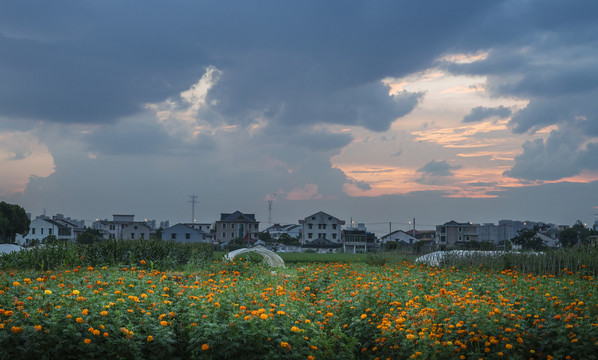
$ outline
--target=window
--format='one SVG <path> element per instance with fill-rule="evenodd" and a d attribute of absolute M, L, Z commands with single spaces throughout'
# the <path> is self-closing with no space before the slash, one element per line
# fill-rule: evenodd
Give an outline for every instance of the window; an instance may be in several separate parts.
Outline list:
<path fill-rule="evenodd" d="M 462 232 L 462 227 L 458 227 L 458 232 Z"/>
<path fill-rule="evenodd" d="M 45 233 L 44 232 L 44 228 L 41 228 L 41 234 Z"/>
<path fill-rule="evenodd" d="M 172 233 L 171 236 L 171 240 L 176 240 L 176 236 L 177 234 L 176 233 Z"/>
<path fill-rule="evenodd" d="M 222 225 L 223 230 L 224 229 L 226 229 L 226 225 L 228 224 L 224 223 Z"/>
<path fill-rule="evenodd" d="M 233 238 L 234 238 L 234 234 L 235 233 L 231 232 L 230 237 Z"/>
<path fill-rule="evenodd" d="M 224 238 L 226 238 L 226 234 L 224 231 L 222 234 L 223 239 Z"/>
<path fill-rule="evenodd" d="M 337 224 L 332 224 L 332 227 L 335 231 L 337 228 Z"/>
<path fill-rule="evenodd" d="M 311 239 L 312 239 L 313 235 L 312 233 L 308 233 L 308 238 Z"/>
<path fill-rule="evenodd" d="M 34 233 L 35 235 L 35 228 L 33 228 L 31 230 L 33 235 Z"/>
<path fill-rule="evenodd" d="M 312 229 L 313 225 L 314 224 L 308 224 L 308 229 Z"/>
<path fill-rule="evenodd" d="M 185 237 L 188 241 L 190 238 L 190 233 L 186 233 L 185 236 Z"/>
<path fill-rule="evenodd" d="M 231 228 L 234 229 L 235 228 L 235 224 L 233 224 L 235 223 L 231 224 Z"/>
<path fill-rule="evenodd" d="M 255 224 L 255 229 L 258 229 L 258 224 Z"/>
<path fill-rule="evenodd" d="M 49 231 L 49 235 L 52 235 L 52 230 L 54 229 L 50 228 L 48 229 Z"/>
<path fill-rule="evenodd" d="M 458 241 L 461 241 L 462 240 L 462 236 L 460 234 L 458 237 Z"/>
<path fill-rule="evenodd" d="M 442 241 L 440 242 L 446 242 L 446 236 L 441 236 L 440 240 Z"/>
<path fill-rule="evenodd" d="M 322 228 L 325 229 L 327 228 L 327 225 L 326 224 L 322 224 Z"/>
<path fill-rule="evenodd" d="M 318 229 L 322 229 L 322 224 L 318 224 Z"/>
<path fill-rule="evenodd" d="M 332 239 L 337 239 L 337 234 L 332 234 Z"/>
<path fill-rule="evenodd" d="M 140 239 L 143 240 L 144 240 L 144 236 L 145 234 L 144 233 L 140 233 Z"/>
<path fill-rule="evenodd" d="M 109 227 L 110 230 L 115 230 L 115 225 L 113 224 L 112 223 Z"/>
<path fill-rule="evenodd" d="M 130 239 L 134 239 L 135 238 L 135 234 L 133 233 L 131 233 L 131 235 Z"/>

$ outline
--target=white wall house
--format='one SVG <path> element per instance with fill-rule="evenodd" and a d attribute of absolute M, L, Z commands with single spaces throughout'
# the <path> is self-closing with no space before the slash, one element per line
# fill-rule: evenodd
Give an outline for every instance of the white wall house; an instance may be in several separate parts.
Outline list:
<path fill-rule="evenodd" d="M 286 234 L 291 237 L 299 239 L 301 234 L 302 226 L 295 224 L 279 225 L 281 224 L 275 224 L 272 226 L 265 230 L 270 234 L 271 238 L 276 240 L 280 238 L 282 234 Z"/>
<path fill-rule="evenodd" d="M 150 227 L 144 222 L 138 222 L 134 221 L 134 215 L 121 215 L 115 214 L 112 221 L 106 220 L 99 220 L 93 223 L 93 228 L 101 231 L 103 238 L 108 239 L 131 239 L 131 233 L 136 239 L 140 239 L 142 235 L 144 239 L 149 239 L 152 231 Z M 129 228 L 130 225 L 134 225 L 133 227 Z"/>
<path fill-rule="evenodd" d="M 299 223 L 302 227 L 302 235 L 301 242 L 302 246 L 326 247 L 329 246 L 341 245 L 341 226 L 345 224 L 345 221 L 337 218 L 322 211 L 321 211 L 304 218 L 306 219 L 299 220 Z"/>
<path fill-rule="evenodd" d="M 16 235 L 15 242 L 20 245 L 25 245 L 33 240 L 41 241 L 48 236 L 53 235 L 58 239 L 67 240 L 75 240 L 74 228 L 62 224 L 48 218 L 39 217 L 31 221 L 28 234 L 24 236 L 20 235 Z"/>
<path fill-rule="evenodd" d="M 417 238 L 401 230 L 397 230 L 385 235 L 380 238 L 381 244 L 385 244 L 389 242 L 397 242 L 402 243 L 407 245 L 411 245 L 417 242 L 418 240 Z"/>
<path fill-rule="evenodd" d="M 167 241 L 173 241 L 186 243 L 211 242 L 213 236 L 205 232 L 189 226 L 189 224 L 185 224 L 179 223 L 162 231 L 162 240 Z"/>
<path fill-rule="evenodd" d="M 138 222 L 133 223 L 129 224 L 122 229 L 121 235 L 121 239 L 128 240 L 149 240 L 150 238 L 151 230 L 150 226 L 144 223 Z"/>

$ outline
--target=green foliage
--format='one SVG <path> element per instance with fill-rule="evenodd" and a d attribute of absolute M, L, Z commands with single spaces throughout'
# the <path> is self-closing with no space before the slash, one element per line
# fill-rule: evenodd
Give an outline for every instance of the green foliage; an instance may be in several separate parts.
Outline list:
<path fill-rule="evenodd" d="M 33 247 L 25 251 L 14 252 L 0 256 L 0 269 L 17 268 L 47 270 L 80 266 L 98 266 L 102 265 L 111 266 L 134 266 L 140 259 L 152 264 L 154 269 L 171 269 L 184 267 L 189 265 L 193 266 L 211 260 L 213 252 L 211 244 L 202 243 L 198 244 L 185 243 L 157 240 L 144 241 L 138 240 L 103 240 L 94 242 L 90 244 L 78 244 L 63 240 L 58 240 L 53 236 L 48 236 L 40 246 Z"/>
<path fill-rule="evenodd" d="M 16 234 L 26 235 L 28 233 L 30 222 L 24 209 L 20 206 L 6 203 L 3 200 L 0 204 L 0 242 L 5 243 L 14 243 Z"/>
<path fill-rule="evenodd" d="M 520 230 L 518 236 L 512 239 L 512 243 L 519 245 L 525 250 L 541 250 L 545 248 L 542 239 L 536 235 L 539 229 L 535 228 L 533 229 L 526 229 Z"/>
<path fill-rule="evenodd" d="M 85 228 L 85 231 L 77 235 L 77 243 L 82 244 L 91 244 L 95 242 L 102 241 L 103 239 L 102 235 L 100 231 L 101 230 L 90 228 Z"/>

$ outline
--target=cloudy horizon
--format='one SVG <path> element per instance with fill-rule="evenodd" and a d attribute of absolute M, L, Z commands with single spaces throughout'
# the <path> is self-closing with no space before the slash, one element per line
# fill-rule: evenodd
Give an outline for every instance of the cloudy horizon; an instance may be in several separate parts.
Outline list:
<path fill-rule="evenodd" d="M 221 213 L 252 212 L 264 226 L 268 223 L 268 200 L 272 200 L 272 223 L 291 223 L 321 210 L 348 221 L 370 224 L 368 228 L 383 234 L 389 221 L 405 231 L 411 218 L 424 228 L 450 221 L 482 223 L 505 219 L 541 221 L 571 226 L 576 220 L 593 224 L 598 209 L 598 3 L 591 1 L 462 1 L 458 2 L 354 1 L 340 3 L 316 1 L 256 2 L 154 1 L 7 2 L 0 7 L 0 200 L 21 205 L 32 215 L 59 213 L 88 221 L 121 213 L 135 214 L 137 219 L 168 220 L 172 223 L 191 221 L 190 195 L 199 195 L 195 211 L 197 221 L 215 221 Z"/>

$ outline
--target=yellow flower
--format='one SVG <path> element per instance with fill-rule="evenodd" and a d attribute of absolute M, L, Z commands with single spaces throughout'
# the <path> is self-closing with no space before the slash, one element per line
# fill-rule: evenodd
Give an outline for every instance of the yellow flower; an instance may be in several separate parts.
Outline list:
<path fill-rule="evenodd" d="M 74 290 L 71 292 L 75 295 L 79 295 L 80 291 L 79 293 L 79 290 Z"/>
<path fill-rule="evenodd" d="M 47 289 L 44 291 L 44 294 L 48 295 L 52 294 L 52 291 Z"/>
<path fill-rule="evenodd" d="M 413 340 L 415 339 L 415 335 L 411 334 L 409 334 L 405 337 L 409 340 Z"/>
<path fill-rule="evenodd" d="M 147 338 L 147 342 L 149 342 L 153 341 L 153 336 L 149 335 Z"/>

